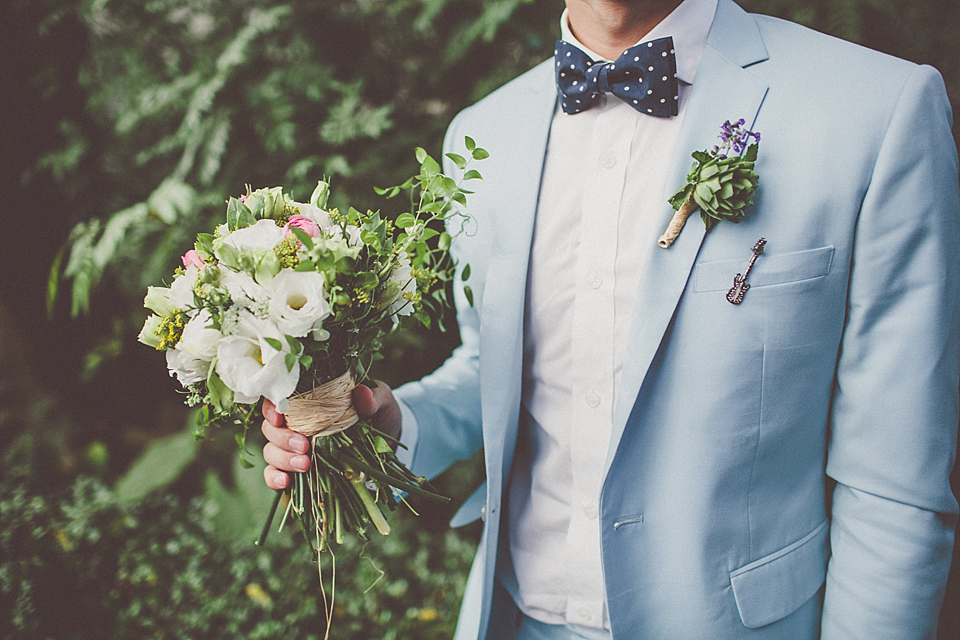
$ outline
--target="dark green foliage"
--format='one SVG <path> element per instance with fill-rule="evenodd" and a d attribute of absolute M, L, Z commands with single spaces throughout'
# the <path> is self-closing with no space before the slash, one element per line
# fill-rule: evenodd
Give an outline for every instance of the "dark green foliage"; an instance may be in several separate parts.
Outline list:
<path fill-rule="evenodd" d="M 325 618 L 317 568 L 292 531 L 272 535 L 267 547 L 256 547 L 216 518 L 223 505 L 208 499 L 181 500 L 170 494 L 155 493 L 134 506 L 123 506 L 101 481 L 81 477 L 59 491 L 39 492 L 30 485 L 30 475 L 22 468 L 5 468 L 0 483 L 0 605 L 0 637 L 32 639 L 222 638 L 227 639 L 324 638 Z M 335 638 L 362 640 L 373 638 L 443 638 L 451 635 L 463 587 L 463 574 L 472 555 L 473 545 L 452 532 L 430 533 L 412 518 L 398 517 L 396 534 L 365 546 L 351 538 L 336 552 Z M 333 574 L 329 555 L 323 561 L 325 581 Z"/>

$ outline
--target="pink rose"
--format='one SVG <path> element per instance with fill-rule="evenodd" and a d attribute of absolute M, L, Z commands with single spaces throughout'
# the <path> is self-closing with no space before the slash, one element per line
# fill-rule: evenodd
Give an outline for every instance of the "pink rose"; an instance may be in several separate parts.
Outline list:
<path fill-rule="evenodd" d="M 321 235 L 319 225 L 309 218 L 302 216 L 291 216 L 288 221 L 287 226 L 288 229 L 294 227 L 303 231 L 312 237 L 318 237 Z"/>
<path fill-rule="evenodd" d="M 188 268 L 192 266 L 200 268 L 205 264 L 199 253 L 195 249 L 191 249 L 184 254 L 181 259 L 184 267 Z"/>

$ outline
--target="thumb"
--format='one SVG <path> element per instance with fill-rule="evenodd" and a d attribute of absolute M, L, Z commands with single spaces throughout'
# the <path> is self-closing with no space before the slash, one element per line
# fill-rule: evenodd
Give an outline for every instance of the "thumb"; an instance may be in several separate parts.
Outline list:
<path fill-rule="evenodd" d="M 352 392 L 352 400 L 357 413 L 362 417 L 371 417 L 379 410 L 381 403 L 371 388 L 365 385 L 357 385 Z"/>

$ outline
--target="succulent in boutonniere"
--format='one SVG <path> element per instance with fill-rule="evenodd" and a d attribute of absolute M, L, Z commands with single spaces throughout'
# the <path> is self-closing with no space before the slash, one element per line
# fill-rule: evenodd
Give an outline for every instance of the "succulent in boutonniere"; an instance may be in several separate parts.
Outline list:
<path fill-rule="evenodd" d="M 757 188 L 758 176 L 754 169 L 759 146 L 760 134 L 744 128 L 745 120 L 741 119 L 734 123 L 726 120 L 721 129 L 721 144 L 713 147 L 710 151 L 695 151 L 692 155 L 695 161 L 684 185 L 668 200 L 676 212 L 657 244 L 664 248 L 669 247 L 678 236 L 689 216 L 699 208 L 707 232 L 720 220 L 727 220 L 735 223 L 745 216 L 744 210 L 751 205 Z"/>

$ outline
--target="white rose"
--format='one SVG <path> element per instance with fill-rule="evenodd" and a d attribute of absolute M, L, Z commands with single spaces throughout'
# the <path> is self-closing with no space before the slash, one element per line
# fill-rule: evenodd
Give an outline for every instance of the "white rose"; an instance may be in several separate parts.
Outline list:
<path fill-rule="evenodd" d="M 233 391 L 235 402 L 251 404 L 257 402 L 261 396 L 272 401 L 282 413 L 288 405 L 287 398 L 294 393 L 299 379 L 299 365 L 295 365 L 291 370 L 287 369 L 285 357 L 289 351 L 289 346 L 283 336 L 272 323 L 257 318 L 250 314 L 243 314 L 237 324 L 237 333 L 220 341 L 217 351 L 216 373 L 227 387 Z M 266 341 L 267 337 L 276 340 L 281 346 L 280 351 Z"/>
<path fill-rule="evenodd" d="M 303 337 L 322 328 L 322 321 L 330 315 L 330 306 L 324 295 L 324 279 L 321 274 L 311 271 L 299 272 L 285 268 L 266 287 L 270 299 L 269 306 L 271 320 L 275 323 L 280 332 L 295 337 Z"/>

